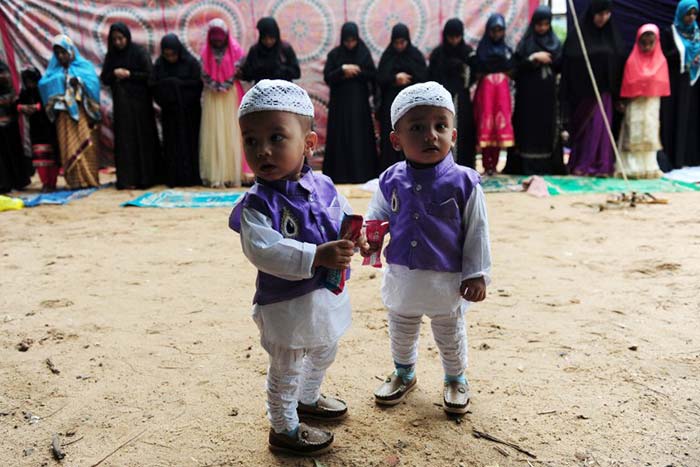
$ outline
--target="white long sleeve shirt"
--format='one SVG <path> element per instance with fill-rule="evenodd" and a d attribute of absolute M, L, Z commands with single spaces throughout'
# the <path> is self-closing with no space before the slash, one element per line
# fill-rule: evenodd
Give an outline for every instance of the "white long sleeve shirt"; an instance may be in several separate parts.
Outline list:
<path fill-rule="evenodd" d="M 491 258 L 488 220 L 484 193 L 480 185 L 476 185 L 462 213 L 462 223 L 465 233 L 465 237 L 462 252 L 462 271 L 456 273 L 414 269 L 394 264 L 386 264 L 382 287 L 382 297 L 385 305 L 390 311 L 406 315 L 430 315 L 451 314 L 460 308 L 465 309 L 468 303 L 460 297 L 461 282 L 466 279 L 483 277 L 488 285 L 491 279 Z M 381 190 L 377 190 L 372 199 L 366 216 L 366 220 L 383 220 L 388 221 L 391 215 L 391 205 L 385 198 Z"/>
<path fill-rule="evenodd" d="M 351 308 L 347 289 L 337 296 L 327 289 L 318 289 L 310 293 L 290 300 L 264 305 L 254 304 L 253 317 L 261 333 L 261 341 L 292 349 L 310 348 L 329 345 L 337 342 L 351 324 Z M 312 267 L 317 245 L 286 238 L 273 228 L 271 219 L 258 211 L 248 208 L 243 208 L 241 216 L 241 228 L 240 235 L 243 252 L 258 270 L 291 281 L 306 279 L 313 277 L 315 271 Z M 344 213 L 351 214 L 351 209 L 346 199 L 339 194 L 340 206 L 338 223 L 342 222 Z"/>

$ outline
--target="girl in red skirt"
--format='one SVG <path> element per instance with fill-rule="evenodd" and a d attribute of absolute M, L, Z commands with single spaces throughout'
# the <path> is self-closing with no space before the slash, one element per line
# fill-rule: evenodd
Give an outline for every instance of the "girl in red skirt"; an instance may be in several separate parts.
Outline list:
<path fill-rule="evenodd" d="M 485 33 L 478 46 L 475 61 L 475 71 L 477 75 L 478 84 L 474 101 L 475 115 L 477 126 L 477 142 L 482 152 L 482 161 L 486 175 L 496 174 L 500 150 L 514 145 L 514 133 L 511 121 L 512 109 L 509 74 L 513 68 L 512 57 L 512 50 L 505 42 L 506 23 L 504 17 L 499 14 L 493 14 L 489 17 L 486 27 Z"/>

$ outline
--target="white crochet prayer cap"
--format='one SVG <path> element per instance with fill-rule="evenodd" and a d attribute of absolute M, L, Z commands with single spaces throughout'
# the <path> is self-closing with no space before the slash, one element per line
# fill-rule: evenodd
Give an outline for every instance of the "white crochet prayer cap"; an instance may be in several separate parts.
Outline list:
<path fill-rule="evenodd" d="M 251 113 L 265 111 L 283 111 L 314 118 L 314 109 L 312 101 L 306 91 L 297 85 L 285 80 L 270 80 L 266 79 L 260 81 L 254 86 L 244 95 L 239 108 L 239 118 Z"/>
<path fill-rule="evenodd" d="M 409 111 L 413 108 L 419 106 L 428 106 L 441 107 L 447 109 L 454 115 L 455 111 L 454 104 L 450 92 L 437 82 L 429 82 L 412 85 L 402 90 L 395 98 L 391 106 L 391 118 L 392 128 L 395 128 L 397 122 Z"/>

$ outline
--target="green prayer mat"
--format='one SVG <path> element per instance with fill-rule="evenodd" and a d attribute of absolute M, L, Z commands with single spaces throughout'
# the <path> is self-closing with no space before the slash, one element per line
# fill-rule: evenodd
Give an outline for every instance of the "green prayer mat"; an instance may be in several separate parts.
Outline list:
<path fill-rule="evenodd" d="M 664 179 L 638 180 L 629 180 L 629 184 L 622 179 L 616 178 L 606 178 L 563 176 L 544 176 L 549 194 L 553 196 L 568 194 L 620 193 L 633 191 L 640 193 L 669 193 L 692 192 L 700 191 L 700 186 L 693 184 Z M 483 177 L 482 186 L 486 193 L 507 192 L 514 192 L 521 191 L 522 182 L 530 178 L 523 176 L 501 175 L 492 177 Z"/>

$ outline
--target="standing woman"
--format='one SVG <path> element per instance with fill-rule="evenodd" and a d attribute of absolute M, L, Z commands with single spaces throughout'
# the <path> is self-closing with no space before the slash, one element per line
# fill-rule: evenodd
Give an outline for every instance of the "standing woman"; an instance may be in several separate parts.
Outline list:
<path fill-rule="evenodd" d="M 57 140 L 66 183 L 72 189 L 76 189 L 99 186 L 99 166 L 94 131 L 101 118 L 100 111 L 100 82 L 92 64 L 82 57 L 71 39 L 65 35 L 59 35 L 53 41 L 53 54 L 44 75 L 39 82 L 39 88 L 44 108 L 50 120 L 56 123 Z"/>
<path fill-rule="evenodd" d="M 0 61 L 0 193 L 5 193 L 15 189 L 21 189 L 30 184 L 29 167 L 23 152 L 15 104 L 16 95 L 9 67 L 4 62 Z"/>
<path fill-rule="evenodd" d="M 511 48 L 505 42 L 506 25 L 504 17 L 499 14 L 492 14 L 487 22 L 484 34 L 477 48 L 475 64 L 475 71 L 478 82 L 474 104 L 477 127 L 477 142 L 482 151 L 482 161 L 486 175 L 492 175 L 496 173 L 501 149 L 512 147 L 514 143 L 514 134 L 511 121 L 512 113 L 512 105 L 509 76 L 513 68 L 513 56 Z"/>
<path fill-rule="evenodd" d="M 577 35 L 571 33 L 565 42 L 561 86 L 561 104 L 563 117 L 570 136 L 571 155 L 568 164 L 569 172 L 574 175 L 585 176 L 609 176 L 613 174 L 615 158 L 612 145 L 600 111 Z M 599 89 L 607 117 L 611 125 L 613 120 L 613 107 L 619 100 L 619 93 L 625 56 L 624 46 L 617 29 L 611 22 L 611 0 L 592 0 L 590 6 L 581 19 L 581 27 L 596 82 Z"/>
<path fill-rule="evenodd" d="M 240 80 L 255 82 L 265 79 L 280 79 L 290 81 L 299 79 L 301 75 L 299 64 L 295 53 L 291 45 L 286 42 L 282 41 L 279 27 L 275 19 L 271 17 L 264 17 L 259 20 L 256 27 L 259 33 L 258 43 L 251 46 L 241 69 Z"/>
<path fill-rule="evenodd" d="M 392 130 L 391 119 L 391 106 L 398 93 L 407 86 L 426 81 L 428 77 L 428 71 L 424 55 L 416 47 L 411 44 L 409 28 L 405 25 L 399 22 L 392 29 L 390 43 L 381 56 L 377 72 L 377 81 L 380 91 L 379 121 L 380 125 L 380 170 L 384 170 L 395 163 L 404 159 L 403 153 L 395 150 L 390 140 L 389 136 Z"/>
<path fill-rule="evenodd" d="M 657 152 L 661 147 L 659 136 L 660 97 L 670 95 L 670 88 L 668 66 L 659 43 L 659 28 L 653 24 L 645 24 L 638 30 L 635 46 L 625 66 L 621 91 L 621 97 L 629 100 L 626 106 L 625 116 L 619 139 L 621 158 L 626 174 L 631 178 L 658 178 L 661 174 L 657 160 Z"/>
<path fill-rule="evenodd" d="M 663 152 L 660 157 L 661 168 L 665 171 L 690 166 L 700 165 L 700 117 L 698 113 L 700 105 L 700 86 L 696 83 L 700 75 L 700 29 L 697 24 L 698 0 L 681 0 L 677 7 L 674 24 L 664 30 L 661 38 L 662 48 L 667 60 L 670 73 L 671 95 L 662 99 L 661 108 L 661 133 Z"/>
<path fill-rule="evenodd" d="M 101 82 L 112 89 L 113 103 L 114 150 L 117 175 L 117 188 L 147 188 L 159 182 L 161 177 L 161 156 L 152 97 L 148 84 L 152 66 L 149 54 L 143 47 L 132 43 L 130 30 L 124 23 L 116 22 L 110 28 L 108 38 L 108 49 L 101 75 Z"/>
<path fill-rule="evenodd" d="M 31 145 L 32 161 L 42 183 L 42 192 L 48 192 L 55 190 L 60 167 L 60 163 L 57 146 L 55 126 L 48 118 L 41 105 L 41 98 L 38 87 L 41 76 L 40 72 L 35 68 L 29 68 L 21 72 L 23 85 L 17 104 L 18 111 L 26 117 L 25 124 L 28 124 Z"/>
<path fill-rule="evenodd" d="M 161 54 L 154 64 L 151 84 L 155 100 L 161 108 L 161 114 L 163 137 L 163 144 L 165 151 L 165 182 L 170 187 L 201 185 L 199 166 L 199 138 L 201 118 L 201 105 L 200 101 L 203 87 L 201 76 L 201 68 L 198 60 L 189 53 L 175 34 L 166 34 L 161 41 Z"/>
<path fill-rule="evenodd" d="M 528 29 L 519 44 L 514 55 L 515 65 L 515 107 L 513 119 L 516 146 L 509 153 L 505 172 L 524 175 L 565 174 L 566 170 L 563 161 L 563 154 L 558 121 L 558 94 L 557 77 L 560 71 L 562 60 L 562 45 L 551 26 L 552 14 L 549 6 L 540 6 L 535 11 Z"/>
<path fill-rule="evenodd" d="M 475 54 L 473 48 L 464 42 L 464 25 L 459 19 L 454 18 L 447 21 L 444 27 L 441 45 L 434 49 L 430 56 L 429 65 L 430 80 L 440 83 L 450 92 L 455 103 L 456 115 L 456 126 L 458 130 L 458 137 L 455 155 L 459 164 L 474 168 L 475 164 L 475 157 L 476 135 L 473 110 L 469 87 L 472 83 L 470 70 Z"/>
<path fill-rule="evenodd" d="M 375 136 L 369 100 L 376 73 L 376 69 L 369 50 L 359 37 L 358 28 L 354 22 L 344 23 L 341 32 L 341 44 L 329 52 L 324 69 L 324 80 L 330 86 L 326 147 L 322 171 L 336 183 L 363 183 L 377 176 L 377 157 Z"/>
<path fill-rule="evenodd" d="M 220 19 L 215 19 L 209 22 L 206 41 L 201 53 L 204 87 L 203 104 L 200 135 L 200 175 L 204 185 L 217 188 L 241 186 L 242 176 L 242 148 L 240 130 L 238 123 L 237 110 L 243 93 L 240 83 L 235 79 L 237 62 L 242 58 L 243 52 L 237 41 L 231 36 L 224 21 Z"/>

